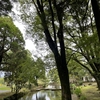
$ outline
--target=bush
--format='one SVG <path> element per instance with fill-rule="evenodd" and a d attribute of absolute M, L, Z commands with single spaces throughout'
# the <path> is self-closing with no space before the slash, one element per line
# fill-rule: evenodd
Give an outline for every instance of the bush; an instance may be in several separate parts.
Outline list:
<path fill-rule="evenodd" d="M 70 86 L 71 90 L 72 95 L 73 94 L 75 89 L 76 89 L 76 85 L 75 84 L 71 84 Z"/>
<path fill-rule="evenodd" d="M 79 100 L 87 100 L 85 96 L 83 96 L 80 88 L 76 88 L 74 92 L 79 98 Z"/>
<path fill-rule="evenodd" d="M 83 81 L 81 81 L 80 80 L 79 85 L 83 85 Z"/>
<path fill-rule="evenodd" d="M 81 95 L 80 100 L 87 100 L 85 96 Z"/>
<path fill-rule="evenodd" d="M 81 89 L 80 88 L 76 88 L 74 92 L 79 98 L 81 95 Z"/>
<path fill-rule="evenodd" d="M 4 84 L 4 79 L 2 78 L 0 78 L 0 84 Z"/>

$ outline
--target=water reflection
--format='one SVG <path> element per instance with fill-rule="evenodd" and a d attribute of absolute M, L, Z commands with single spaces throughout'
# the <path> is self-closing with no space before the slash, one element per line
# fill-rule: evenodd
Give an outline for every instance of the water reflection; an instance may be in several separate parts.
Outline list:
<path fill-rule="evenodd" d="M 18 100 L 61 100 L 61 95 L 60 91 L 54 91 L 48 90 L 50 91 L 40 91 L 36 93 L 35 94 L 31 93 L 26 96 L 25 96 L 22 98 Z"/>

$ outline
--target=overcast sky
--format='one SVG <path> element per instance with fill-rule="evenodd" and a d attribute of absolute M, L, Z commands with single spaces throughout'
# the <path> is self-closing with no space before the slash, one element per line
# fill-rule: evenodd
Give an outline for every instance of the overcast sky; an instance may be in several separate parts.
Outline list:
<path fill-rule="evenodd" d="M 23 25 L 17 21 L 14 21 L 14 24 L 19 28 L 22 33 L 25 40 L 25 48 L 31 51 L 31 52 L 37 49 L 35 49 L 35 44 L 29 39 L 27 39 L 29 38 L 25 39 L 25 31 L 23 30 L 25 30 Z"/>
<path fill-rule="evenodd" d="M 34 44 L 31 40 L 30 38 L 29 40 L 28 36 L 26 40 L 25 33 L 25 27 L 22 23 L 22 21 L 18 15 L 22 14 L 19 12 L 19 5 L 16 3 L 12 5 L 14 5 L 14 6 L 12 10 L 15 14 L 14 13 L 15 19 L 13 16 L 14 22 L 14 24 L 19 28 L 22 33 L 25 40 L 25 45 L 26 43 L 25 48 L 27 49 L 32 53 L 32 57 L 33 56 L 37 57 L 35 56 L 41 57 L 41 55 L 44 56 L 47 54 L 47 50 L 46 52 L 45 47 L 42 46 L 44 45 L 39 46 L 43 48 L 42 50 L 39 50 L 39 47 Z M 44 50 L 43 51 L 43 49 L 44 49 Z"/>
<path fill-rule="evenodd" d="M 20 22 L 22 22 L 19 16 L 18 16 L 20 13 L 18 8 L 19 8 L 18 4 L 16 3 L 14 3 L 13 6 L 14 6 L 12 10 L 15 14 L 14 13 L 15 18 L 14 19 L 14 23 L 20 30 L 23 35 L 23 36 L 25 40 L 25 48 L 31 51 L 31 52 L 35 50 L 36 50 L 35 47 L 34 43 L 29 39 L 27 39 L 29 38 L 25 39 L 25 30 L 24 25 Z M 16 17 L 17 17 L 17 18 L 16 19 Z M 19 20 L 16 20 L 17 19 Z"/>

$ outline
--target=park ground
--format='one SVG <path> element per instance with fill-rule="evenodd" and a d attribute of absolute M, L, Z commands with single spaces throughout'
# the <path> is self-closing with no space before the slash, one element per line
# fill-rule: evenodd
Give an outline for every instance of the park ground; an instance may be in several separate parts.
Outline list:
<path fill-rule="evenodd" d="M 86 98 L 86 100 L 100 100 L 100 90 L 98 90 L 96 83 L 90 83 L 92 84 L 87 85 L 89 84 L 85 84 L 85 85 L 81 87 L 82 95 L 84 95 Z"/>

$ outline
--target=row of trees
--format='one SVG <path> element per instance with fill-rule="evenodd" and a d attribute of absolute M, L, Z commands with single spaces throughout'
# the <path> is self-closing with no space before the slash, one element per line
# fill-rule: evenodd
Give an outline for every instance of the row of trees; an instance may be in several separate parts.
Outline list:
<path fill-rule="evenodd" d="M 99 33 L 100 27 L 100 12 L 99 8 L 100 2 L 99 0 L 53 0 L 25 0 L 21 0 L 21 8 L 22 14 L 21 18 L 30 26 L 27 28 L 27 32 L 31 33 L 31 35 L 36 37 L 36 36 L 40 37 L 39 40 L 40 42 L 40 39 L 47 42 L 52 52 L 53 52 L 57 68 L 58 74 L 60 79 L 62 90 L 62 100 L 71 100 L 71 95 L 69 83 L 69 79 L 68 64 L 70 58 L 71 58 L 77 62 L 89 71 L 91 75 L 95 78 L 99 89 L 100 89 L 100 63 L 99 59 L 100 59 L 99 47 L 100 43 L 99 44 L 100 35 L 100 31 Z"/>
<path fill-rule="evenodd" d="M 45 76 L 45 69 L 43 61 L 39 58 L 35 61 L 34 60 L 31 55 L 32 55 L 29 51 L 25 50 L 25 46 L 24 48 L 25 42 L 23 38 L 22 34 L 19 30 L 13 23 L 12 19 L 8 16 L 4 17 L 5 16 L 1 17 L 0 18 L 0 44 L 1 42 L 0 47 L 1 47 L 0 50 L 0 70 L 5 72 L 5 81 L 12 87 L 15 83 L 15 89 L 17 94 L 19 90 L 24 86 L 26 82 L 33 83 L 36 85 L 38 85 L 37 80 L 40 78 L 44 78 Z"/>
<path fill-rule="evenodd" d="M 4 0 L 0 1 L 0 71 L 4 71 L 5 73 L 4 79 L 7 84 L 7 85 L 11 86 L 12 90 L 16 91 L 17 94 L 21 88 L 24 87 L 25 87 L 26 83 L 29 83 L 29 87 L 31 83 L 38 85 L 38 79 L 45 78 L 45 69 L 44 64 L 42 60 L 43 59 L 38 58 L 35 61 L 32 57 L 32 54 L 27 50 L 25 50 L 25 41 L 20 30 L 15 26 L 12 19 L 8 14 L 11 10 L 12 6 L 10 1 L 2 1 Z M 14 89 L 13 87 L 14 85 Z"/>

